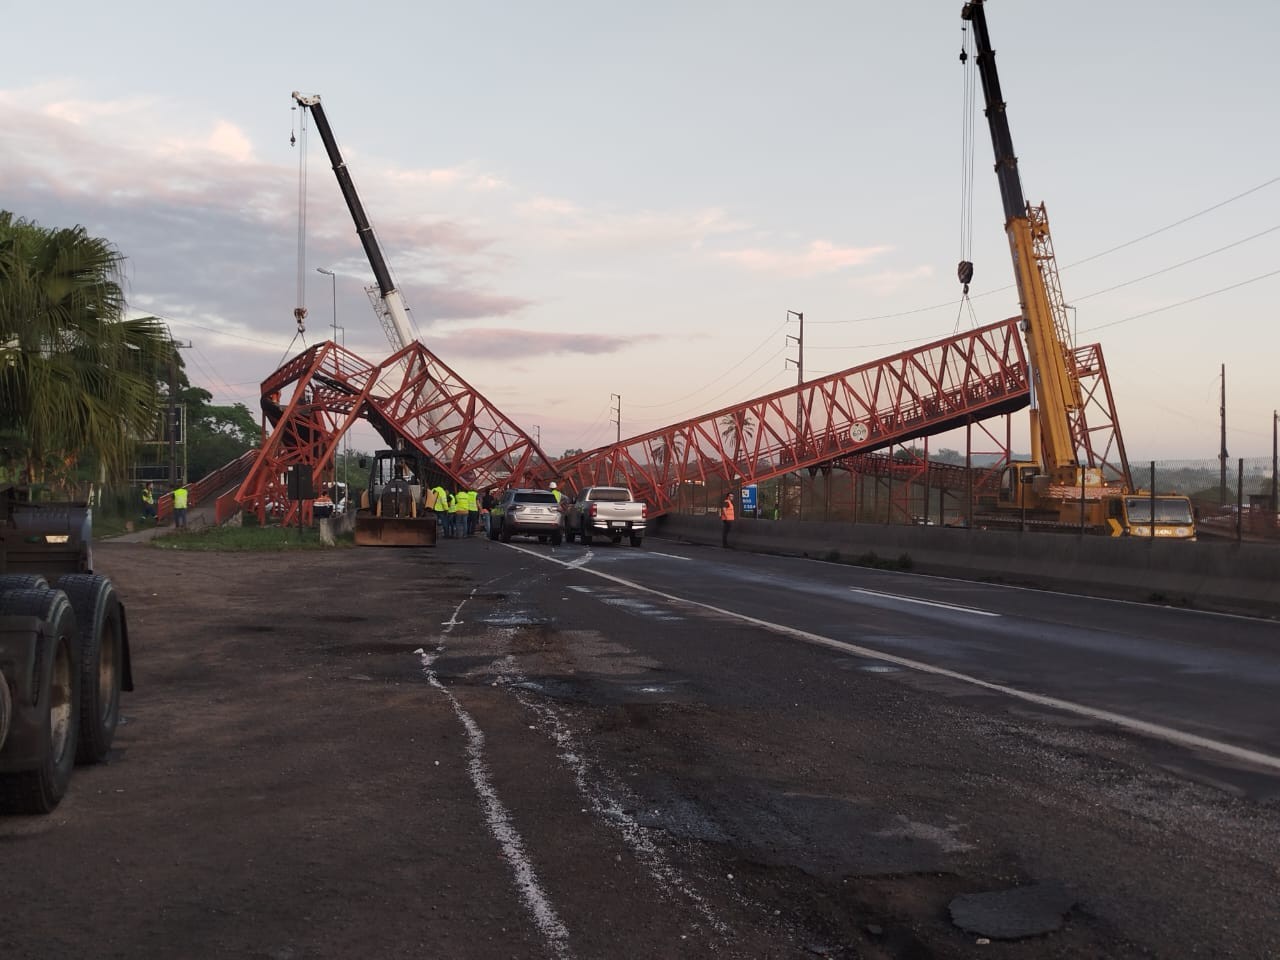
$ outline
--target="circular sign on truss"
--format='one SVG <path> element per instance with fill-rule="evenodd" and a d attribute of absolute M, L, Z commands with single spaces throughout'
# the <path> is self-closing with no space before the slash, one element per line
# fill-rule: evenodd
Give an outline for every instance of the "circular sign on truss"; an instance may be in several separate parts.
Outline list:
<path fill-rule="evenodd" d="M 867 440 L 869 433 L 867 425 L 861 422 L 855 422 L 850 429 L 850 437 L 856 443 L 861 443 Z"/>

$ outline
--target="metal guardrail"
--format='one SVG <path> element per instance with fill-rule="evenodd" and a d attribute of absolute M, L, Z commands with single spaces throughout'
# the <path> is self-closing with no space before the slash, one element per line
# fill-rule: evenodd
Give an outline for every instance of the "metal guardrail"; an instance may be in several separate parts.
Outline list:
<path fill-rule="evenodd" d="M 248 472 L 257 458 L 259 451 L 254 448 L 188 486 L 188 509 L 192 508 L 206 501 L 219 490 L 231 484 L 238 484 Z M 157 501 L 157 518 L 162 521 L 172 517 L 172 492 L 162 495 Z M 215 500 L 215 523 L 222 523 L 227 517 L 220 517 L 222 501 L 226 498 L 226 493 Z M 236 510 L 232 509 L 227 515 L 228 518 Z M 229 492 L 234 495 L 235 489 Z"/>

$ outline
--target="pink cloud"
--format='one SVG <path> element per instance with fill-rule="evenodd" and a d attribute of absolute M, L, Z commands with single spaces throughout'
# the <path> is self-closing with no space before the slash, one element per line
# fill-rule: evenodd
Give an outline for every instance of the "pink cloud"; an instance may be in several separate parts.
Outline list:
<path fill-rule="evenodd" d="M 847 269 L 864 264 L 890 249 L 886 246 L 858 247 L 839 247 L 827 241 L 814 240 L 802 251 L 777 250 L 750 248 L 719 253 L 719 258 L 757 272 L 774 273 L 789 277 L 806 278 Z"/>
<path fill-rule="evenodd" d="M 598 356 L 615 353 L 639 343 L 656 340 L 658 336 L 649 334 L 626 337 L 596 334 L 539 332 L 510 328 L 471 328 L 463 332 L 441 333 L 424 336 L 424 341 L 431 350 L 441 357 L 483 357 L 489 359 L 527 358 L 533 356 L 575 354 Z"/>

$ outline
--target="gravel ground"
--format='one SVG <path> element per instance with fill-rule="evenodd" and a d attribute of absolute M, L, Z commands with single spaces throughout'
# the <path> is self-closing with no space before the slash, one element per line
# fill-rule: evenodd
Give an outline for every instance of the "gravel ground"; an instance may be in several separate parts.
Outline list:
<path fill-rule="evenodd" d="M 619 606 L 579 604 L 564 574 L 499 545 L 475 540 L 423 552 L 367 549 L 289 554 L 172 554 L 141 544 L 103 544 L 96 558 L 127 598 L 137 684 L 108 764 L 76 771 L 70 795 L 51 817 L 0 819 L 0 956 L 9 957 L 792 957 L 1280 957 L 1280 803 L 1273 780 L 1221 779 L 1178 752 L 922 676 L 877 676 L 849 658 L 790 644 L 711 614 L 631 617 Z M 962 910 L 1041 924 L 1037 931 L 1003 942 L 953 922 L 956 897 Z M 1025 903 L 981 898 L 1016 891 Z"/>

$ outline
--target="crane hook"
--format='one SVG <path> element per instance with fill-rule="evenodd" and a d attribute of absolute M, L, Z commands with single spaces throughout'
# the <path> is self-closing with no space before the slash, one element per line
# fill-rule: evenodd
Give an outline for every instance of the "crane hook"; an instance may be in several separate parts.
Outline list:
<path fill-rule="evenodd" d="M 972 262 L 965 260 L 959 262 L 957 269 L 957 275 L 959 280 L 963 286 L 963 294 L 967 296 L 969 292 L 969 285 L 972 280 L 974 273 L 974 266 Z"/>
<path fill-rule="evenodd" d="M 296 307 L 293 312 L 297 325 L 297 329 L 299 333 L 305 333 L 305 319 L 307 315 L 307 311 L 305 307 Z"/>

